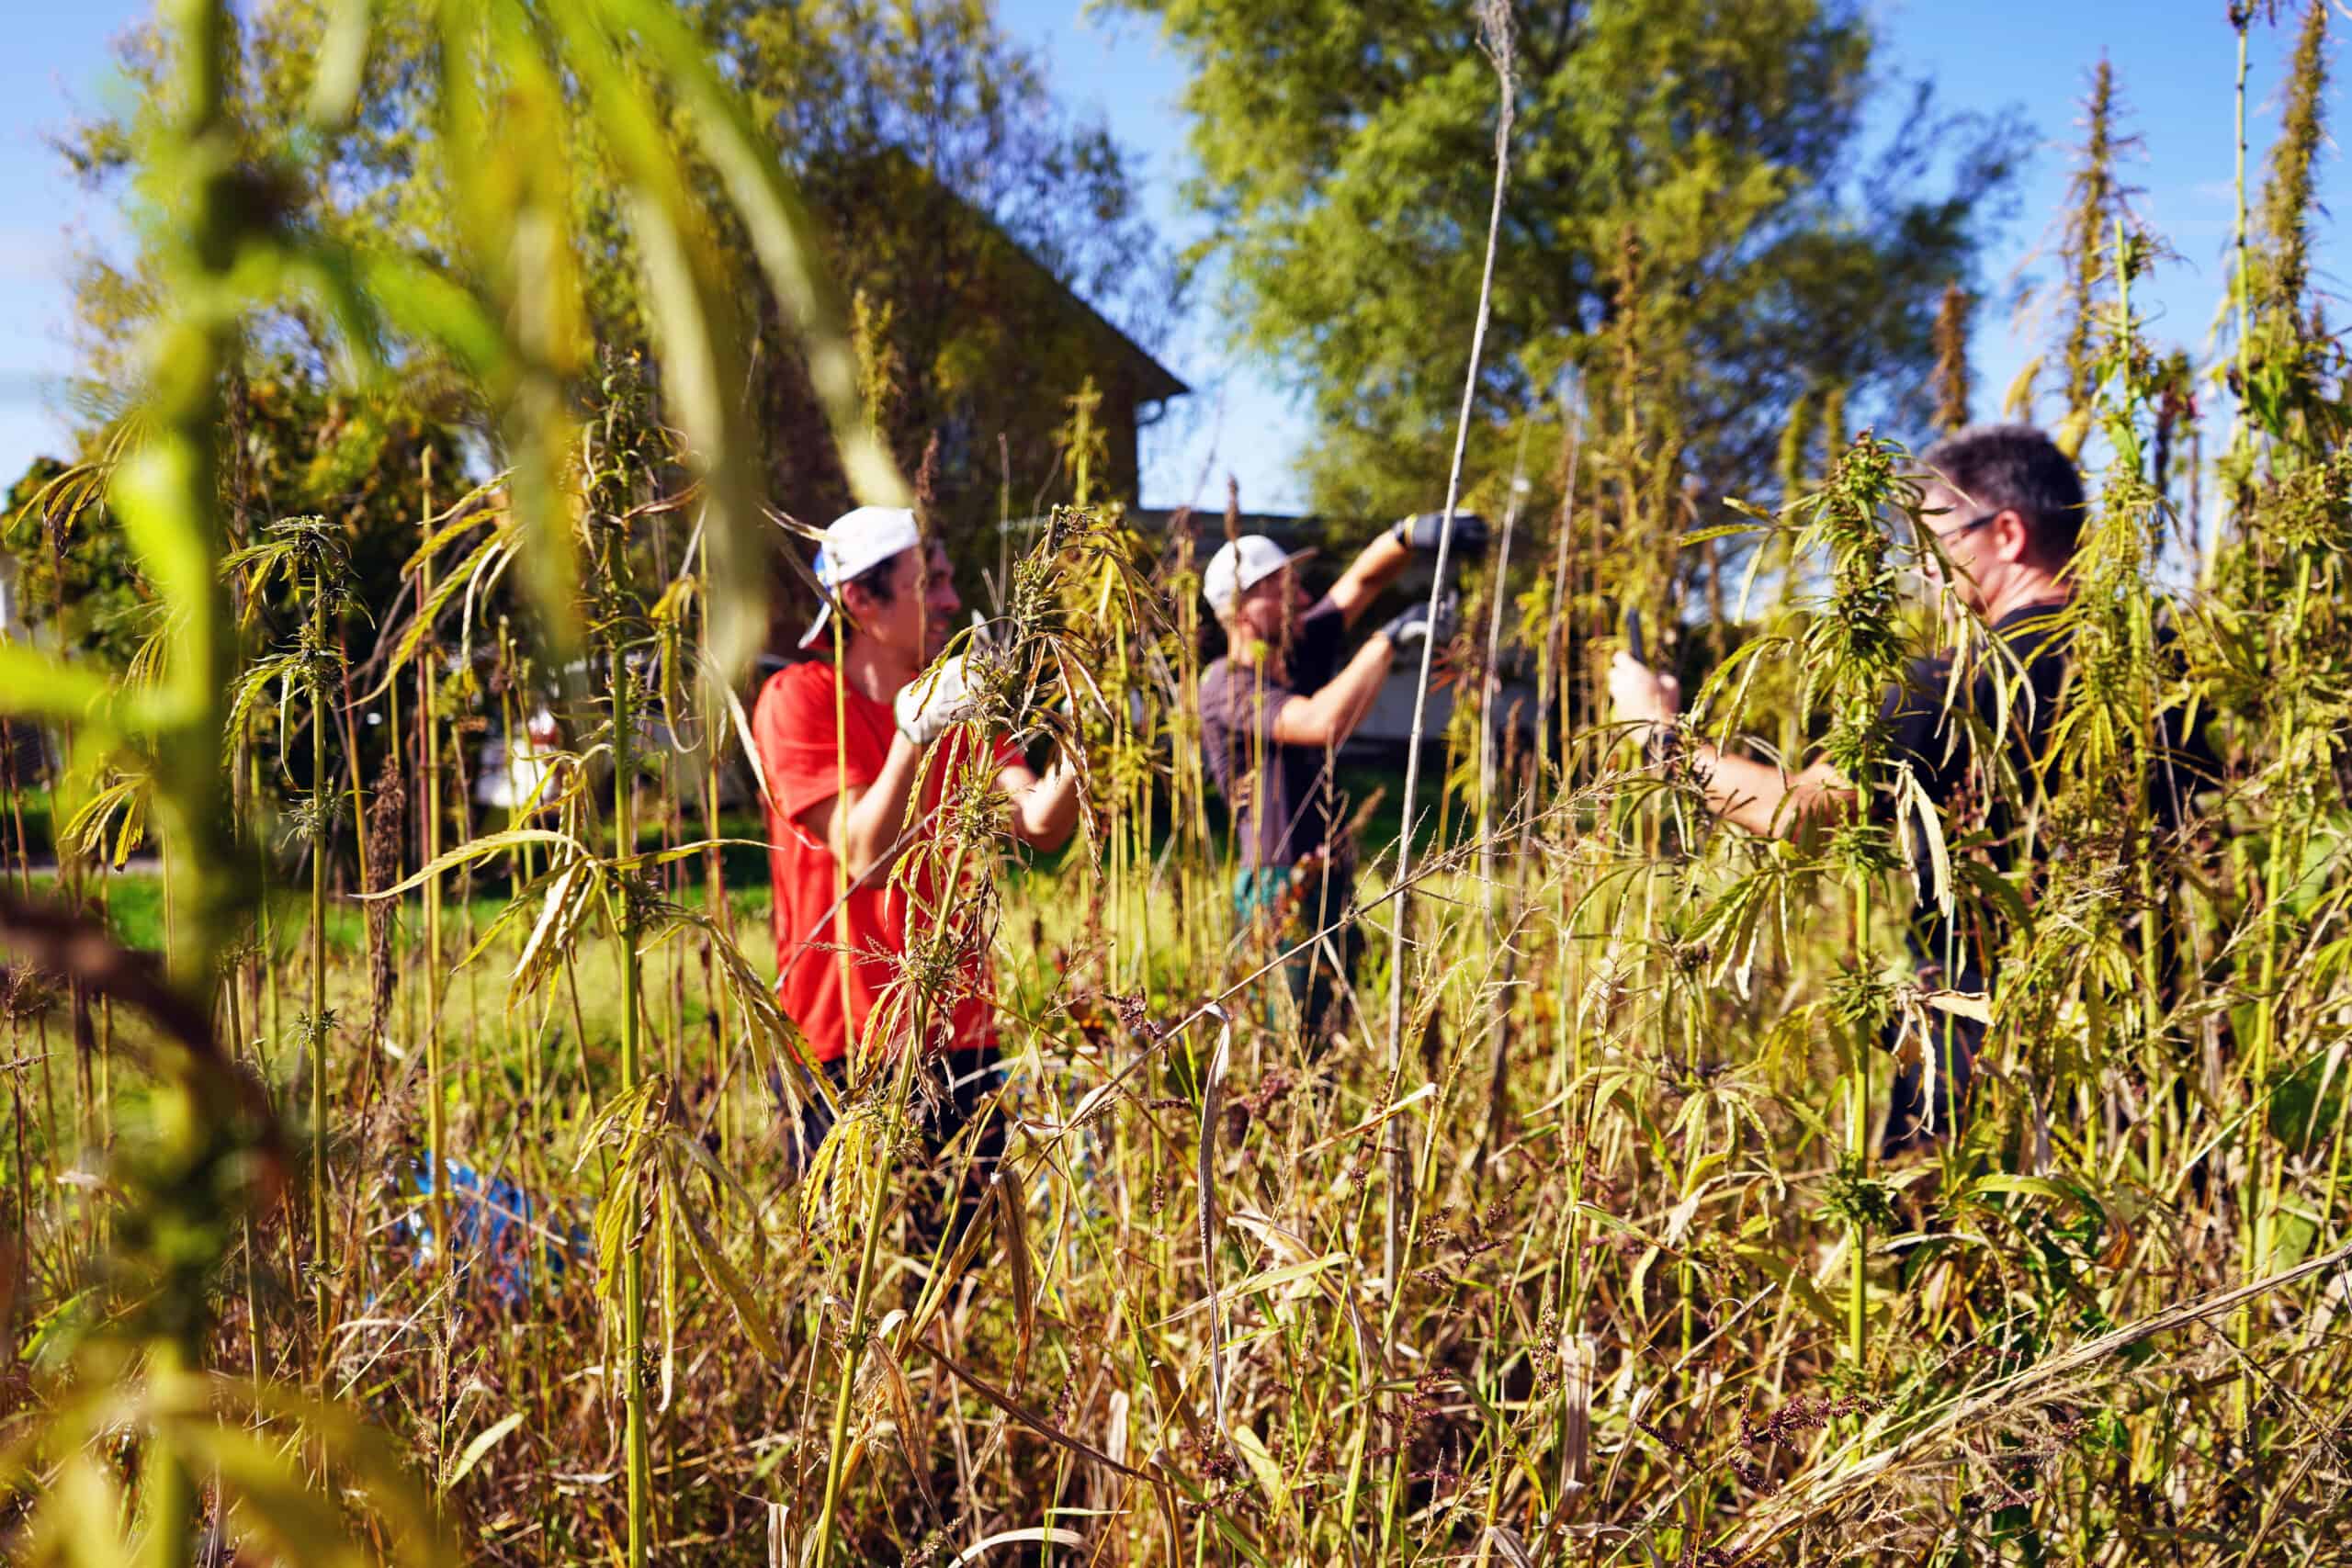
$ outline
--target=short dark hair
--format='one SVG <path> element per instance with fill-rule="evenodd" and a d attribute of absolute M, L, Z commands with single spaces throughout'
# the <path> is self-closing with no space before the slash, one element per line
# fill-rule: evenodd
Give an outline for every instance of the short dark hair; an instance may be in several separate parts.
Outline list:
<path fill-rule="evenodd" d="M 2077 467 L 2041 430 L 2020 423 L 1973 425 L 1936 442 L 1919 456 L 1920 465 L 1977 513 L 2014 510 L 2026 519 L 2037 556 L 2049 566 L 2064 565 L 2076 550 L 2086 509 L 2085 489 Z"/>
<path fill-rule="evenodd" d="M 895 554 L 844 581 L 835 592 L 836 600 L 851 585 L 861 588 L 876 602 L 887 604 L 895 601 L 894 568 L 899 556 Z"/>
<path fill-rule="evenodd" d="M 895 601 L 893 569 L 898 557 L 894 555 L 836 585 L 831 596 L 845 637 L 854 624 L 847 613 L 844 593 L 853 585 L 863 588 L 877 604 L 888 604 Z"/>

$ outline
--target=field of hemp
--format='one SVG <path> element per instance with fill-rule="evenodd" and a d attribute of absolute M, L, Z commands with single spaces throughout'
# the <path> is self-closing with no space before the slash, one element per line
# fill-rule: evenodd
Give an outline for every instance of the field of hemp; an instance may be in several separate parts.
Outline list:
<path fill-rule="evenodd" d="M 1784 499 L 1696 525 L 1634 378 L 1596 369 L 1559 412 L 1541 479 L 1454 485 L 1501 523 L 1440 671 L 1457 700 L 1411 776 L 1356 782 L 1370 955 L 1333 1049 L 1302 1053 L 1269 933 L 1232 929 L 1230 844 L 1200 759 L 1201 566 L 1230 518 L 1143 532 L 1097 492 L 1089 400 L 1074 400 L 1058 503 L 989 588 L 978 724 L 1084 763 L 1080 836 L 1057 861 L 1015 854 L 986 778 L 953 778 L 923 856 L 956 895 L 904 957 L 899 1006 L 946 1006 L 968 951 L 989 952 L 1007 1063 L 1008 1157 L 968 1228 L 938 1226 L 904 1058 L 869 1061 L 837 1096 L 779 1013 L 745 745 L 769 555 L 807 547 L 766 519 L 749 479 L 734 283 L 711 262 L 714 224 L 742 227 L 863 497 L 926 502 L 865 423 L 875 369 L 734 90 L 662 0 L 438 0 L 441 112 L 449 171 L 462 256 L 333 249 L 281 205 L 223 108 L 232 22 L 224 0 L 171 0 L 171 102 L 140 156 L 159 204 L 152 259 L 167 306 L 144 412 L 116 452 L 57 478 L 34 503 L 59 549 L 103 501 L 163 612 L 122 672 L 0 643 L 0 709 L 45 726 L 66 760 L 51 798 L 7 780 L 0 1025 L 9 1118 L 0 1202 L 0 1554 L 19 1562 L 1110 1563 L 2345 1562 L 2352 1189 L 2343 1179 L 2352 1011 L 2352 637 L 2346 358 L 2313 283 L 2311 161 L 2323 150 L 2327 8 L 2307 8 L 2278 147 L 2245 175 L 2221 347 L 2210 365 L 2154 354 L 2132 298 L 2164 251 L 2116 191 L 2103 73 L 2066 241 L 2065 422 L 2097 492 L 2075 568 L 2059 764 L 1978 780 L 2050 847 L 2036 874 L 1995 873 L 1971 818 L 1912 807 L 1787 842 L 1714 825 L 1687 765 L 1627 741 L 1601 695 L 1628 608 L 1671 630 L 1695 735 L 1792 761 L 1826 752 L 1894 797 L 1873 695 L 1906 660 L 1954 637 L 1989 660 L 1984 627 L 1917 597 L 1920 489 L 1905 449 L 1870 432 L 1792 430 Z M 358 377 L 430 353 L 472 387 L 498 439 L 497 473 L 426 474 L 399 617 L 358 622 L 338 529 L 225 505 L 224 373 L 254 311 L 298 295 L 332 319 Z M 604 361 L 565 271 L 528 261 L 570 232 L 560 143 L 591 134 L 628 186 L 661 363 Z M 1990 1021 L 1965 1124 L 1900 1163 L 1873 1156 L 1892 1064 L 1879 1043 L 1958 1011 Z M 2004 912 L 2016 929 L 1993 997 L 1921 991 L 1901 951 L 1913 899 Z M 469 807 L 485 730 L 517 739 L 550 714 L 535 798 L 509 814 Z M 2150 804 L 2149 758 L 2177 725 L 2200 732 L 2220 773 L 2177 832 Z M 322 137 L 351 115 L 368 6 L 326 39 L 311 112 Z M 803 1163 L 784 1131 L 810 1099 L 836 1099 L 833 1134 Z M 1912 887 L 1908 849 L 1931 836 L 1941 886 Z"/>

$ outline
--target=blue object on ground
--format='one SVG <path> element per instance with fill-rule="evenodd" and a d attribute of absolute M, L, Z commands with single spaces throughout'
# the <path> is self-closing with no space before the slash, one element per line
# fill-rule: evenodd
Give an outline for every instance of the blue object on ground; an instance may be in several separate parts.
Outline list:
<path fill-rule="evenodd" d="M 447 1161 L 447 1202 L 458 1275 L 467 1277 L 479 1264 L 483 1280 L 503 1305 L 514 1305 L 543 1280 L 560 1277 L 570 1256 L 587 1257 L 593 1245 L 588 1231 L 577 1225 L 558 1227 L 548 1223 L 548 1207 L 509 1179 L 486 1179 L 470 1167 Z M 421 1265 L 432 1258 L 436 1247 L 430 1222 L 434 1185 L 429 1168 L 420 1160 L 410 1168 L 405 1184 L 415 1203 L 404 1228 L 415 1247 L 414 1261 Z"/>

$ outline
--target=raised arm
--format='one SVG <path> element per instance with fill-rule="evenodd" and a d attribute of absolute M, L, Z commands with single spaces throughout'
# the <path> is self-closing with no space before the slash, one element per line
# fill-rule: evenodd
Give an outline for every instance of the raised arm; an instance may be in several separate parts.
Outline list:
<path fill-rule="evenodd" d="M 998 774 L 998 784 L 1012 800 L 1011 829 L 1016 839 L 1032 849 L 1050 853 L 1067 843 L 1075 827 L 1079 807 L 1079 773 L 1066 757 L 1057 757 L 1042 779 L 1023 762 L 1007 766 Z"/>
<path fill-rule="evenodd" d="M 1371 637 L 1337 676 L 1312 695 L 1291 695 L 1272 716 L 1272 739 L 1279 743 L 1329 749 L 1341 745 L 1363 719 L 1386 676 L 1394 658 L 1395 643 L 1385 628 Z"/>
<path fill-rule="evenodd" d="M 1853 808 L 1855 795 L 1826 761 L 1792 775 L 1778 767 L 1702 742 L 1690 748 L 1691 770 L 1703 783 L 1708 808 L 1715 816 L 1758 835 L 1792 838 L 1816 821 L 1838 819 Z M 1611 693 L 1618 719 L 1645 727 L 1644 738 L 1670 726 L 1679 707 L 1679 685 L 1672 676 L 1657 674 L 1621 650 L 1611 667 Z"/>
<path fill-rule="evenodd" d="M 1691 771 L 1703 782 L 1708 807 L 1712 814 L 1758 835 L 1793 838 L 1813 822 L 1838 820 L 1851 808 L 1855 796 L 1827 762 L 1820 762 L 1793 776 L 1775 766 L 1702 742 L 1690 749 Z"/>
<path fill-rule="evenodd" d="M 1329 598 L 1351 626 L 1386 587 L 1396 580 L 1411 558 L 1412 552 L 1408 545 L 1399 541 L 1394 529 L 1385 530 L 1363 550 L 1329 591 Z"/>
<path fill-rule="evenodd" d="M 1346 623 L 1352 626 L 1364 610 L 1400 572 L 1415 553 L 1433 554 L 1444 531 L 1443 513 L 1423 513 L 1407 518 L 1386 529 L 1361 552 L 1329 593 Z M 1452 547 L 1460 558 L 1482 555 L 1487 542 L 1488 529 L 1484 518 L 1474 513 L 1456 510 L 1453 522 Z"/>
<path fill-rule="evenodd" d="M 854 786 L 800 811 L 794 819 L 807 831 L 824 841 L 854 881 L 888 865 L 894 845 L 903 829 L 906 810 L 920 773 L 922 750 L 899 734 L 894 738 L 881 770 L 870 785 Z"/>

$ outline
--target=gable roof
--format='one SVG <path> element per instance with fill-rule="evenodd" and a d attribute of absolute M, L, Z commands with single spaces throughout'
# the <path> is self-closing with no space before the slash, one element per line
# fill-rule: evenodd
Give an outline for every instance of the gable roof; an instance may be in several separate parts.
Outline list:
<path fill-rule="evenodd" d="M 890 145 L 872 154 L 874 162 L 893 166 L 890 172 L 912 178 L 944 195 L 1021 267 L 1045 285 L 1057 300 L 1064 302 L 1086 333 L 1101 341 L 1106 352 L 1127 372 L 1136 401 L 1159 401 L 1191 393 L 1190 386 L 1054 274 L 1052 269 L 1007 232 L 993 218 L 937 176 L 928 166 L 903 148 Z"/>

